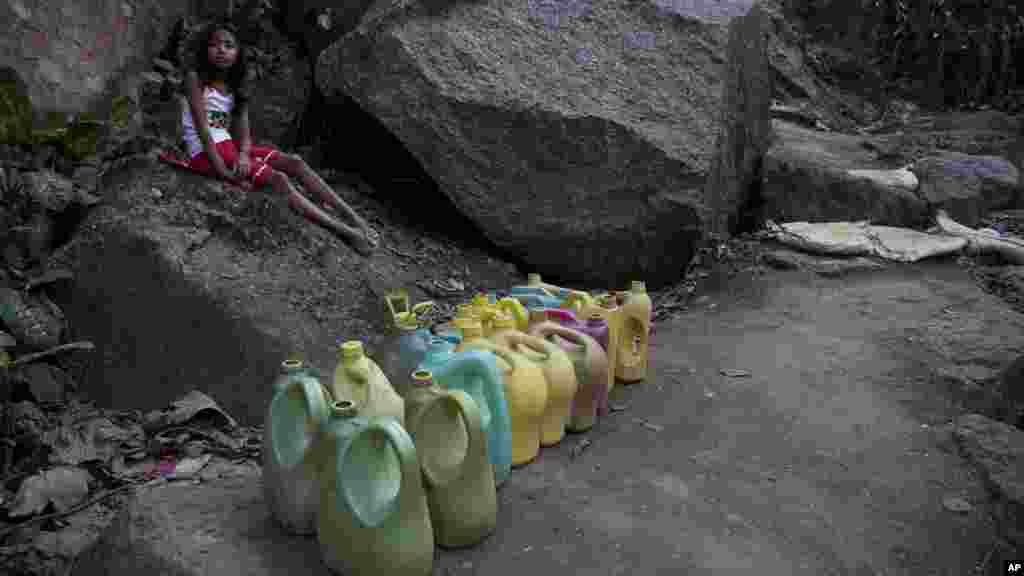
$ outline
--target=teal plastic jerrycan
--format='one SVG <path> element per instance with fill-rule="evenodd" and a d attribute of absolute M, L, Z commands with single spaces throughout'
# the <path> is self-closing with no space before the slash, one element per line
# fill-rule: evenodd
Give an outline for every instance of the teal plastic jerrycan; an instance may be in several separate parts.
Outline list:
<path fill-rule="evenodd" d="M 417 370 L 412 377 L 413 384 L 407 396 L 407 429 L 414 441 L 423 473 L 428 505 L 436 544 L 449 549 L 477 544 L 493 532 L 497 522 L 497 502 L 494 476 L 487 452 L 487 441 L 482 424 L 480 407 L 466 391 L 441 388 L 434 382 L 429 371 Z"/>
<path fill-rule="evenodd" d="M 419 461 L 412 439 L 395 418 L 380 416 L 367 419 L 359 416 L 357 406 L 348 400 L 335 403 L 321 443 L 322 455 L 319 459 L 320 505 L 317 521 L 317 536 L 323 560 L 332 571 L 347 576 L 427 576 L 432 573 L 434 539 Z"/>
<path fill-rule="evenodd" d="M 319 499 L 319 487 L 315 466 L 315 446 L 329 415 L 329 396 L 319 381 L 308 374 L 300 361 L 288 360 L 282 364 L 282 374 L 273 384 L 275 392 L 269 404 L 265 419 L 262 456 L 264 497 L 271 514 L 287 531 L 297 534 L 311 534 L 315 532 L 315 521 Z"/>
<path fill-rule="evenodd" d="M 465 391 L 477 402 L 480 411 L 483 427 L 488 440 L 488 457 L 493 467 L 496 486 L 501 486 L 508 478 L 511 470 L 512 450 L 511 420 L 504 392 L 503 375 L 497 364 L 497 358 L 489 351 L 473 350 L 454 353 L 454 346 L 451 342 L 438 338 L 433 340 L 419 369 L 431 371 L 434 381 L 442 388 Z"/>
<path fill-rule="evenodd" d="M 319 380 L 323 376 L 316 368 L 308 365 L 296 356 L 285 360 L 282 362 L 278 376 L 272 381 L 270 398 L 272 398 L 279 391 L 285 387 L 291 382 L 300 379 L 305 376 L 309 376 Z"/>

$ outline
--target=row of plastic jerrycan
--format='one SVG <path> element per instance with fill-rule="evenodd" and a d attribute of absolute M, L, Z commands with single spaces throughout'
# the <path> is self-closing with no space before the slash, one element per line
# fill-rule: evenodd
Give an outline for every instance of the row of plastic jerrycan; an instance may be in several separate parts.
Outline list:
<path fill-rule="evenodd" d="M 424 576 L 432 572 L 434 544 L 446 547 L 463 547 L 478 543 L 494 530 L 498 518 L 494 469 L 490 462 L 484 419 L 490 412 L 463 389 L 439 387 L 430 372 L 421 369 L 413 373 L 404 398 L 398 395 L 378 365 L 365 355 L 361 341 L 343 342 L 333 380 L 326 382 L 315 368 L 306 368 L 299 360 L 284 361 L 281 374 L 274 382 L 264 427 L 263 490 L 272 516 L 292 534 L 316 534 L 324 563 L 334 572 L 350 575 Z M 473 374 L 497 369 L 483 352 L 465 356 L 459 369 L 466 388 L 473 389 Z M 451 368 L 441 374 L 454 384 L 456 379 Z M 497 381 L 497 373 L 487 373 L 482 378 Z"/>
<path fill-rule="evenodd" d="M 634 282 L 629 292 L 617 292 L 595 297 L 581 291 L 574 291 L 542 284 L 538 275 L 530 274 L 527 286 L 513 287 L 508 296 L 480 293 L 471 302 L 458 305 L 457 319 L 432 331 L 420 325 L 419 316 L 433 304 L 427 301 L 411 307 L 407 291 L 392 292 L 387 298 L 396 329 L 394 335 L 380 350 L 381 366 L 394 383 L 408 380 L 402 377 L 418 367 L 431 370 L 442 387 L 451 387 L 441 369 L 466 351 L 489 351 L 500 368 L 498 388 L 485 397 L 480 396 L 490 385 L 477 387 L 475 399 L 483 406 L 492 462 L 498 487 L 505 481 L 512 465 L 524 465 L 536 457 L 541 446 L 552 446 L 561 441 L 566 430 L 580 433 L 593 427 L 598 417 L 608 413 L 608 396 L 616 380 L 633 383 L 645 378 L 652 305 L 642 282 Z M 533 291 L 559 307 L 525 306 L 515 295 Z"/>
<path fill-rule="evenodd" d="M 397 330 L 379 351 L 381 366 L 366 356 L 360 342 L 344 342 L 332 383 L 323 385 L 316 371 L 286 361 L 269 406 L 265 428 L 264 485 L 272 513 L 287 528 L 296 533 L 317 533 L 326 565 L 347 574 L 425 574 L 431 571 L 433 545 L 457 547 L 475 544 L 492 532 L 496 523 L 496 488 L 507 480 L 512 465 L 525 465 L 537 456 L 540 446 L 556 445 L 567 431 L 588 431 L 608 409 L 607 398 L 616 376 L 628 383 L 645 377 L 651 305 L 642 283 L 634 282 L 630 293 L 617 292 L 598 299 L 581 292 L 543 286 L 542 297 L 558 299 L 559 308 L 526 307 L 516 298 L 481 295 L 462 306 L 453 325 L 438 328 L 439 336 L 420 326 L 418 317 L 431 303 L 409 306 L 407 292 L 393 293 L 397 303 L 389 301 Z M 532 274 L 527 286 L 512 288 L 536 290 L 540 279 Z"/>

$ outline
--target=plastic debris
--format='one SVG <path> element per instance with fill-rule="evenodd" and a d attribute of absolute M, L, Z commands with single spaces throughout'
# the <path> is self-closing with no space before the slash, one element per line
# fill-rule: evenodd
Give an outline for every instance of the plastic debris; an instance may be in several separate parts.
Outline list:
<path fill-rule="evenodd" d="M 214 400 L 200 391 L 194 390 L 176 400 L 167 408 L 147 414 L 142 428 L 150 434 L 171 426 L 179 426 L 201 417 L 210 417 L 232 429 L 236 428 L 237 424 L 233 418 L 220 408 Z"/>

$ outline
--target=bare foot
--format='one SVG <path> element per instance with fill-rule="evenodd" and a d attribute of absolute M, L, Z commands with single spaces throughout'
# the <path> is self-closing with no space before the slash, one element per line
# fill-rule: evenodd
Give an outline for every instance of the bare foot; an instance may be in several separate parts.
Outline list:
<path fill-rule="evenodd" d="M 375 247 L 379 245 L 380 240 L 380 236 L 378 232 L 369 226 L 364 224 L 362 227 L 363 232 L 366 240 Z"/>

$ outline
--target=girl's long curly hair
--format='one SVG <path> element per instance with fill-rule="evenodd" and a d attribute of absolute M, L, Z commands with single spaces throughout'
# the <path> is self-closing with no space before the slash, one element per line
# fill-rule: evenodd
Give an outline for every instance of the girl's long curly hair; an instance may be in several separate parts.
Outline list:
<path fill-rule="evenodd" d="M 194 67 L 201 85 L 214 80 L 218 75 L 218 69 L 209 61 L 208 52 L 208 46 L 215 32 L 222 30 L 230 32 L 235 38 L 238 48 L 238 56 L 234 65 L 227 72 L 227 84 L 235 99 L 236 109 L 249 100 L 248 84 L 249 74 L 247 52 L 239 28 L 229 19 L 224 17 L 213 20 L 205 26 L 195 35 L 193 47 Z"/>

